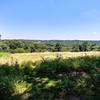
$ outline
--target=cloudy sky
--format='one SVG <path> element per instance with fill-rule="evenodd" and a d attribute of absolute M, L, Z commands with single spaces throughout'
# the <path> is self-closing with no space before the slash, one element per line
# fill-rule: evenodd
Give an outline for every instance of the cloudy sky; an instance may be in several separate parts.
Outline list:
<path fill-rule="evenodd" d="M 0 0 L 0 34 L 2 34 L 2 38 L 5 39 L 43 39 L 48 40 L 52 39 L 69 40 L 100 40 L 100 0 Z"/>

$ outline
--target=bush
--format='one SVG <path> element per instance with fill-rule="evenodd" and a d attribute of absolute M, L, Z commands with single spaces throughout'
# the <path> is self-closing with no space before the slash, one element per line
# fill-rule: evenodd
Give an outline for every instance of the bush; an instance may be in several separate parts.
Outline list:
<path fill-rule="evenodd" d="M 14 50 L 14 53 L 25 53 L 26 51 L 22 48 L 18 48 Z"/>

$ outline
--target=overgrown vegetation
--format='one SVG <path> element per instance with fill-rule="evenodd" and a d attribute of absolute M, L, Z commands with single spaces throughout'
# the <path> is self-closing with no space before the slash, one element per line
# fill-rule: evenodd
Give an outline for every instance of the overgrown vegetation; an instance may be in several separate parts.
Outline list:
<path fill-rule="evenodd" d="M 75 41 L 61 40 L 63 41 L 56 40 L 46 41 L 48 40 L 41 41 L 43 40 L 1 40 L 0 43 L 0 51 L 6 52 L 17 53 L 37 52 L 43 52 L 47 51 L 51 52 L 64 51 L 77 51 L 75 52 L 84 51 L 100 51 L 100 41 Z"/>
<path fill-rule="evenodd" d="M 49 60 L 42 59 L 44 60 L 33 63 L 31 62 L 24 63 L 20 65 L 16 63 L 11 65 L 6 64 L 2 65 L 0 65 L 0 99 L 3 100 L 75 100 L 100 100 L 100 56 L 98 57 L 93 56 L 91 57 L 88 56 L 75 58 L 64 59 L 60 57 L 62 56 L 58 56 L 56 59 L 52 60 L 47 59 Z"/>
<path fill-rule="evenodd" d="M 0 52 L 0 57 L 5 57 L 9 56 L 10 53 L 6 52 Z"/>

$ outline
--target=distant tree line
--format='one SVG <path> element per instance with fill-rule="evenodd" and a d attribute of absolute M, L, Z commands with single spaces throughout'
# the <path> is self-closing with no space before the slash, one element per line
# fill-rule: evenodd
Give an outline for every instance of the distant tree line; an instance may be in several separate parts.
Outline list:
<path fill-rule="evenodd" d="M 62 51 L 60 52 L 67 51 L 77 52 L 86 51 L 100 51 L 100 40 L 99 42 L 97 41 L 98 42 L 94 41 L 74 41 L 62 40 L 64 41 L 53 40 L 49 41 L 45 40 L 44 41 L 40 40 L 1 40 L 0 43 L 0 51 L 3 52 L 1 51 L 6 52 L 17 53 L 36 52 L 47 52 L 45 51 L 52 52 L 58 52 Z"/>

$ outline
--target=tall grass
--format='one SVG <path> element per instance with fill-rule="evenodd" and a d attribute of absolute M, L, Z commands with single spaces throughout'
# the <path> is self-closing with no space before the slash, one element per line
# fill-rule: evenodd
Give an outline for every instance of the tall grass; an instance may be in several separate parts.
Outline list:
<path fill-rule="evenodd" d="M 0 52 L 0 57 L 5 57 L 9 56 L 10 53 L 6 52 Z"/>
<path fill-rule="evenodd" d="M 75 99 L 80 100 L 100 100 L 100 56 L 96 57 L 97 56 L 84 56 L 86 57 L 71 58 L 67 59 L 63 59 L 60 57 L 57 58 L 52 60 L 46 60 L 44 59 L 40 62 L 32 63 L 34 62 L 29 62 L 21 64 L 21 65 L 16 62 L 15 64 L 10 65 L 8 64 L 0 65 L 0 99 L 3 100 L 71 100 Z"/>
<path fill-rule="evenodd" d="M 43 52 L 39 53 L 21 53 L 9 54 L 9 56 L 2 57 L 4 56 L 0 57 L 0 64 L 4 64 L 10 62 L 8 63 L 16 62 L 16 61 L 21 64 L 21 63 L 30 61 L 35 62 L 43 59 L 40 58 L 45 58 L 46 59 L 51 58 L 49 59 L 54 59 L 59 55 L 61 55 L 64 59 L 68 58 L 72 58 L 75 57 L 76 59 L 76 57 L 91 56 L 100 56 L 100 52 L 58 52 L 60 53 L 56 52 Z"/>

